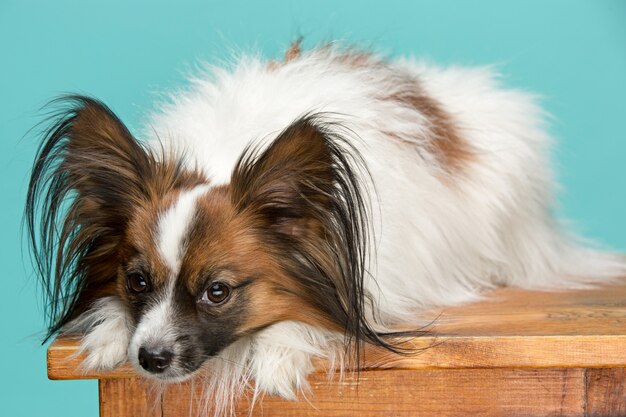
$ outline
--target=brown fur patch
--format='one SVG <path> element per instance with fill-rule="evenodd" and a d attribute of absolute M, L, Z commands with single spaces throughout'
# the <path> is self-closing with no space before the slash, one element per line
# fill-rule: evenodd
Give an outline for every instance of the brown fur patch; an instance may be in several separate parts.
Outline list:
<path fill-rule="evenodd" d="M 158 240 L 157 229 L 159 222 L 159 216 L 166 212 L 176 200 L 180 194 L 180 190 L 175 190 L 167 194 L 163 198 L 147 201 L 144 206 L 138 207 L 132 219 L 128 225 L 124 240 L 119 251 L 119 261 L 120 267 L 139 267 L 131 263 L 141 264 L 141 269 L 149 273 L 149 277 L 153 285 L 158 287 L 166 285 L 170 274 L 159 253 L 156 245 Z M 119 268 L 118 292 L 122 299 L 126 299 L 126 284 L 125 271 Z"/>
<path fill-rule="evenodd" d="M 299 321 L 320 328 L 338 331 L 343 331 L 340 325 L 322 312 L 305 302 L 297 292 L 296 287 L 292 292 L 286 288 L 295 284 L 285 275 L 279 284 L 274 280 L 260 280 L 252 285 L 253 296 L 249 301 L 250 313 L 240 330 L 242 334 L 250 333 L 264 328 L 271 324 L 283 321 Z"/>
<path fill-rule="evenodd" d="M 282 62 L 278 60 L 270 60 L 267 65 L 267 66 L 270 71 L 274 71 L 294 60 L 298 59 L 301 55 L 301 39 L 297 39 L 292 42 L 288 48 L 285 53 L 284 59 Z"/>
<path fill-rule="evenodd" d="M 430 128 L 432 136 L 429 142 L 431 149 L 435 154 L 441 165 L 446 171 L 452 173 L 457 172 L 465 166 L 473 158 L 471 149 L 469 145 L 460 134 L 456 126 L 452 117 L 446 112 L 438 101 L 422 92 L 420 86 L 416 84 L 414 90 L 400 96 L 398 95 L 386 98 L 401 103 L 401 104 L 414 109 L 426 117 L 430 124 Z M 393 132 L 388 132 L 388 135 L 394 137 Z M 399 139 L 397 135 L 395 139 Z"/>
<path fill-rule="evenodd" d="M 293 41 L 287 51 L 286 51 L 284 60 L 286 64 L 287 63 L 300 57 L 301 53 L 301 39 L 300 39 Z"/>

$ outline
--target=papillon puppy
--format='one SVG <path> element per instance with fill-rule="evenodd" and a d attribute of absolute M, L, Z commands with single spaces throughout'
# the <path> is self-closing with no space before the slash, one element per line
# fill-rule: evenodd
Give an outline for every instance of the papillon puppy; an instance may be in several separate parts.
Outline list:
<path fill-rule="evenodd" d="M 552 215 L 554 182 L 549 167 L 550 138 L 544 126 L 545 116 L 532 95 L 502 87 L 490 68 L 441 68 L 409 60 L 388 61 L 374 54 L 330 45 L 304 52 L 295 43 L 281 62 L 243 56 L 229 69 L 211 68 L 192 80 L 189 88 L 175 93 L 147 119 L 145 127 L 136 137 L 108 107 L 91 97 L 66 97 L 36 156 L 28 193 L 25 216 L 49 312 L 49 335 L 81 332 L 86 367 L 107 370 L 129 360 L 140 374 L 165 382 L 179 381 L 201 373 L 208 390 L 220 398 L 218 406 L 252 384 L 255 390 L 292 398 L 305 384 L 315 356 L 338 362 L 360 356 L 358 347 L 367 342 L 396 352 L 404 349 L 398 341 L 422 324 L 417 318 L 424 310 L 476 300 L 485 289 L 506 285 L 529 289 L 560 290 L 606 282 L 626 272 L 624 258 L 587 248 L 562 228 Z"/>

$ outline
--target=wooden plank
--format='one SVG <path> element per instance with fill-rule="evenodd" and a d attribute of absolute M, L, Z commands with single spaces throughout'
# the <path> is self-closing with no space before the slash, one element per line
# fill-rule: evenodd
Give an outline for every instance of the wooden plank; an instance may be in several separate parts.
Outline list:
<path fill-rule="evenodd" d="M 367 348 L 363 369 L 453 369 L 476 368 L 596 368 L 626 367 L 626 335 L 623 336 L 586 336 L 472 337 L 423 338 L 412 342 L 413 346 L 427 348 L 416 355 L 402 356 L 378 349 Z M 72 379 L 92 379 L 131 378 L 137 376 L 128 363 L 112 371 L 86 371 L 81 366 L 82 356 L 72 356 L 73 348 L 64 349 L 52 348 L 48 350 L 48 377 L 55 380 Z M 320 360 L 317 364 L 318 372 L 324 372 L 324 364 Z M 61 344 L 67 340 L 59 340 Z"/>
<path fill-rule="evenodd" d="M 586 373 L 586 416 L 591 417 L 618 417 L 626 415 L 626 370 L 622 368 L 616 369 L 589 369 Z"/>
<path fill-rule="evenodd" d="M 109 379 L 99 381 L 100 417 L 162 417 L 162 396 L 158 389 L 152 386 L 150 382 L 138 378 L 136 379 Z"/>
<path fill-rule="evenodd" d="M 366 369 L 453 369 L 476 368 L 583 368 L 606 367 L 626 367 L 626 336 L 547 336 L 509 337 L 460 337 L 442 338 L 432 341 L 437 343 L 420 354 L 412 356 L 401 356 L 379 350 L 369 356 Z"/>
<path fill-rule="evenodd" d="M 80 339 L 73 337 L 59 337 L 51 343 L 47 351 L 47 366 L 48 378 L 53 380 L 82 379 L 109 379 L 137 377 L 130 363 L 126 363 L 122 365 L 114 370 L 104 371 L 89 370 L 84 368 L 83 363 L 84 356 L 80 351 Z"/>
<path fill-rule="evenodd" d="M 399 416 L 414 417 L 427 416 L 440 417 L 466 415 L 479 416 L 527 417 L 552 415 L 565 416 L 582 416 L 584 412 L 584 369 L 518 370 L 496 370 L 474 369 L 470 370 L 428 370 L 418 371 L 396 370 L 362 372 L 358 381 L 353 377 L 347 377 L 342 381 L 328 381 L 322 374 L 315 374 L 310 378 L 311 390 L 306 396 L 300 396 L 299 401 L 287 401 L 279 398 L 267 396 L 257 402 L 251 414 L 249 400 L 242 400 L 236 407 L 235 415 L 268 416 L 277 417 L 302 415 L 311 416 L 344 416 L 351 415 L 365 417 Z M 187 384 L 169 386 L 163 396 L 163 417 L 195 415 L 213 415 L 209 405 L 206 409 L 199 384 L 193 389 Z"/>
<path fill-rule="evenodd" d="M 371 347 L 367 349 L 365 369 L 382 368 L 422 369 L 494 367 L 626 367 L 626 284 L 601 289 L 561 293 L 533 292 L 510 289 L 495 290 L 484 302 L 422 314 L 422 321 L 427 322 L 437 318 L 431 327 L 432 335 L 409 341 L 416 347 L 429 348 L 418 355 L 401 357 Z M 48 349 L 48 374 L 51 379 L 76 379 L 134 377 L 133 369 L 127 364 L 111 372 L 89 372 L 81 368 L 82 356 L 78 353 L 80 340 L 62 337 L 53 342 Z M 320 363 L 319 369 L 326 368 Z"/>

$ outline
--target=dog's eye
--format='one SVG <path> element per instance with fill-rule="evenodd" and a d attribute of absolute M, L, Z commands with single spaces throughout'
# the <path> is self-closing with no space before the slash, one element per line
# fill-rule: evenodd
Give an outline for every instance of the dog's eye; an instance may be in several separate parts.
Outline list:
<path fill-rule="evenodd" d="M 143 293 L 148 291 L 149 287 L 149 283 L 147 278 L 140 273 L 130 273 L 127 277 L 128 288 L 132 291 L 136 293 Z"/>
<path fill-rule="evenodd" d="M 229 297 L 231 290 L 226 284 L 220 282 L 216 282 L 211 284 L 203 294 L 200 301 L 205 303 L 214 305 L 224 303 Z"/>

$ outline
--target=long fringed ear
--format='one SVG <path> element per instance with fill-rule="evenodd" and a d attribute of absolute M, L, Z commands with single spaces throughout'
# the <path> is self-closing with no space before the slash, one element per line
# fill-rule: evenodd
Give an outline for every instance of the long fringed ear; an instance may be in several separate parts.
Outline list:
<path fill-rule="evenodd" d="M 371 294 L 366 293 L 364 282 L 367 271 L 369 235 L 369 208 L 366 181 L 370 181 L 369 174 L 357 150 L 349 140 L 360 140 L 349 136 L 348 129 L 321 121 L 321 117 L 313 115 L 304 117 L 294 122 L 262 153 L 248 149 L 237 163 L 231 178 L 232 203 L 241 211 L 246 211 L 261 221 L 260 234 L 287 273 L 298 281 L 298 296 L 322 312 L 345 330 L 349 350 L 357 368 L 361 359 L 361 343 L 368 342 L 397 353 L 411 353 L 415 350 L 401 344 L 405 336 L 418 336 L 425 332 L 420 330 L 382 333 L 373 328 L 366 310 L 368 304 L 372 305 Z"/>
<path fill-rule="evenodd" d="M 405 333 L 378 333 L 369 322 L 366 311 L 369 295 L 365 293 L 364 282 L 368 257 L 368 199 L 365 181 L 369 180 L 369 175 L 357 151 L 350 142 L 359 138 L 344 138 L 347 129 L 320 121 L 320 117 L 306 116 L 294 122 L 262 153 L 248 150 L 237 164 L 231 179 L 231 190 L 233 202 L 238 209 L 249 213 L 261 222 L 259 234 L 278 258 L 278 263 L 298 282 L 299 296 L 344 328 L 358 365 L 361 342 L 366 341 L 397 352 L 403 350 L 391 340 Z"/>
<path fill-rule="evenodd" d="M 301 237 L 315 230 L 317 226 L 315 221 L 329 209 L 335 193 L 335 169 L 333 152 L 338 153 L 339 149 L 325 137 L 319 127 L 315 125 L 313 118 L 303 118 L 294 123 L 279 136 L 262 155 L 256 155 L 250 150 L 239 161 L 234 171 L 231 183 L 235 203 L 237 207 L 251 211 L 264 220 L 267 226 L 275 231 L 294 237 Z M 356 187 L 356 177 L 354 183 Z"/>
<path fill-rule="evenodd" d="M 134 208 L 148 198 L 147 179 L 154 174 L 155 160 L 133 137 L 120 120 L 101 102 L 84 96 L 72 96 L 57 100 L 54 104 L 64 104 L 66 109 L 58 114 L 53 125 L 46 133 L 35 160 L 29 185 L 25 213 L 27 229 L 37 271 L 43 285 L 49 323 L 47 339 L 92 304 L 96 298 L 113 291 L 117 270 L 116 256 L 118 246 Z"/>

